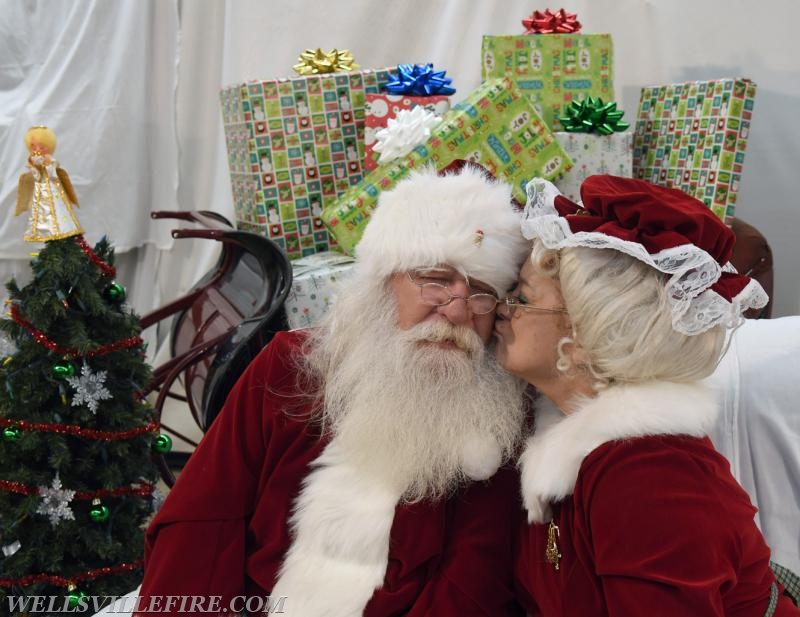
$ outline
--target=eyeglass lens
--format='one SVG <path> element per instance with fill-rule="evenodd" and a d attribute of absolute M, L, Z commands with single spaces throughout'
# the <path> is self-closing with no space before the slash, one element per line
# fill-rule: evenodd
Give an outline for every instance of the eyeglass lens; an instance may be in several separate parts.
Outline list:
<path fill-rule="evenodd" d="M 466 300 L 471 311 L 476 314 L 486 314 L 494 310 L 499 300 L 493 294 L 480 292 L 464 296 L 452 293 L 449 288 L 458 280 L 459 274 L 444 268 L 425 268 L 407 272 L 410 280 L 419 287 L 422 300 L 427 304 L 434 306 L 441 306 L 449 304 L 453 299 L 458 298 Z"/>

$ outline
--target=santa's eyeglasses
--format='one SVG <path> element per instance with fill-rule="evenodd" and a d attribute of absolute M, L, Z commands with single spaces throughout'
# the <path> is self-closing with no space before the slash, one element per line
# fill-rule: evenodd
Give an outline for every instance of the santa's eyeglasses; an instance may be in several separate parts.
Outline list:
<path fill-rule="evenodd" d="M 474 315 L 484 315 L 492 312 L 501 300 L 491 293 L 479 292 L 466 296 L 455 294 L 450 291 L 449 286 L 462 279 L 455 272 L 439 268 L 419 268 L 407 272 L 408 279 L 420 289 L 420 295 L 423 302 L 430 306 L 444 306 L 449 304 L 455 299 L 461 299 L 465 300 L 469 308 Z"/>

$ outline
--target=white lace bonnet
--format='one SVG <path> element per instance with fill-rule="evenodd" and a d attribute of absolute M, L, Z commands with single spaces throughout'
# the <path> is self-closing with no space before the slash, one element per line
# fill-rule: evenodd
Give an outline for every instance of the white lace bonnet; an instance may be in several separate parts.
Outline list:
<path fill-rule="evenodd" d="M 581 187 L 582 202 L 576 204 L 562 195 L 553 184 L 540 178 L 533 178 L 526 187 L 527 198 L 521 231 L 527 239 L 539 238 L 547 248 L 583 247 L 616 250 L 629 255 L 670 276 L 667 286 L 673 315 L 672 324 L 676 331 L 690 336 L 701 333 L 720 323 L 732 328 L 740 323 L 743 311 L 767 305 L 768 297 L 759 282 L 737 273 L 729 261 L 735 239 L 734 233 L 700 201 L 676 189 L 657 186 L 641 180 L 596 174 L 586 179 Z"/>

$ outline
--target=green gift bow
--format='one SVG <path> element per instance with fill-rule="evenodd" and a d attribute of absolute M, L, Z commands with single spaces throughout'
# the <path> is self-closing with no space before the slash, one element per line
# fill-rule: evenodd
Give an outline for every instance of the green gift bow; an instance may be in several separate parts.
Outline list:
<path fill-rule="evenodd" d="M 626 130 L 631 125 L 621 120 L 624 111 L 616 109 L 616 102 L 605 103 L 598 97 L 589 96 L 585 100 L 572 102 L 566 110 L 567 116 L 558 117 L 566 132 L 596 132 L 602 135 L 608 135 Z"/>

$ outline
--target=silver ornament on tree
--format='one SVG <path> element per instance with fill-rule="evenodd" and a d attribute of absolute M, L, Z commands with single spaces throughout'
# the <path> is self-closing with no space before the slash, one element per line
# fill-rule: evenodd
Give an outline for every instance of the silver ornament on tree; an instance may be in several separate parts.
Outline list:
<path fill-rule="evenodd" d="M 7 558 L 12 556 L 18 552 L 22 546 L 19 540 L 15 540 L 15 541 L 2 547 L 2 551 L 3 555 Z"/>
<path fill-rule="evenodd" d="M 112 399 L 113 397 L 109 390 L 105 387 L 105 383 L 107 372 L 103 371 L 93 372 L 88 364 L 84 364 L 81 369 L 81 373 L 80 377 L 66 377 L 67 382 L 75 389 L 75 394 L 72 400 L 72 406 L 86 405 L 96 415 L 100 401 Z"/>
<path fill-rule="evenodd" d="M 42 486 L 39 487 L 39 494 L 42 498 L 42 502 L 36 510 L 36 514 L 41 514 L 49 518 L 51 526 L 55 527 L 59 524 L 61 520 L 75 520 L 74 514 L 70 508 L 70 504 L 75 494 L 74 490 L 63 489 L 60 478 L 57 472 L 50 487 Z"/>
<path fill-rule="evenodd" d="M 166 494 L 158 488 L 155 488 L 152 494 L 152 501 L 151 503 L 153 512 L 158 512 L 164 502 L 166 498 Z"/>
<path fill-rule="evenodd" d="M 18 350 L 15 344 L 5 332 L 0 331 L 0 360 L 7 357 L 13 356 Z"/>

